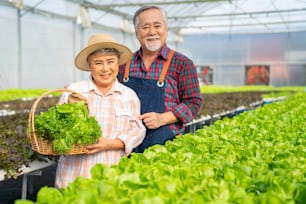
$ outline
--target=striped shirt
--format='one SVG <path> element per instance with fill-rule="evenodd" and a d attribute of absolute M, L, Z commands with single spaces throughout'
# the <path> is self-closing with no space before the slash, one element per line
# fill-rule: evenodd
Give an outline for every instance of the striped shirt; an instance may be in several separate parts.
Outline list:
<path fill-rule="evenodd" d="M 77 176 L 82 176 L 90 179 L 90 170 L 95 164 L 102 163 L 109 166 L 118 163 L 121 157 L 129 155 L 135 147 L 141 143 L 145 136 L 145 128 L 138 116 L 140 115 L 140 102 L 135 92 L 129 88 L 116 81 L 112 89 L 108 93 L 104 95 L 100 93 L 94 84 L 91 79 L 88 80 L 72 83 L 67 89 L 73 90 L 83 95 L 88 101 L 89 114 L 95 116 L 101 128 L 103 137 L 111 139 L 118 138 L 125 143 L 125 150 L 112 150 L 99 152 L 94 154 L 72 155 L 64 155 L 60 157 L 57 168 L 55 186 L 61 188 L 66 187 L 69 182 L 73 182 Z M 69 92 L 64 92 L 60 100 L 60 103 L 68 101 Z"/>
<path fill-rule="evenodd" d="M 170 111 L 175 115 L 179 122 L 170 124 L 170 128 L 175 135 L 183 134 L 184 130 L 183 124 L 189 122 L 197 115 L 200 110 L 202 102 L 197 74 L 194 64 L 189 58 L 179 52 L 175 52 L 165 78 L 165 99 L 164 103 L 165 107 L 165 112 Z M 170 49 L 165 45 L 160 51 L 159 55 L 152 63 L 150 68 L 146 71 L 142 57 L 141 50 L 136 51 L 132 57 L 129 76 L 132 77 L 158 80 L 164 64 Z M 124 65 L 119 68 L 118 80 L 122 82 L 124 73 L 125 66 Z"/>

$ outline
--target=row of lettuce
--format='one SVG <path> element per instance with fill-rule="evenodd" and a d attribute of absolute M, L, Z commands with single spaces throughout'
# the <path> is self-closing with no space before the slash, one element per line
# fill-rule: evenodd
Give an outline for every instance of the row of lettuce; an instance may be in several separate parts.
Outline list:
<path fill-rule="evenodd" d="M 302 86 L 286 86 L 282 87 L 264 86 L 241 86 L 237 87 L 237 86 L 233 87 L 229 86 L 201 86 L 201 93 L 217 93 L 232 92 L 253 91 L 269 91 L 288 92 L 292 91 L 299 92 L 303 92 L 306 88 Z M 6 89 L 4 90 L 0 90 L 0 101 L 6 101 L 20 99 L 28 99 L 35 98 L 43 94 L 43 93 L 47 91 L 47 89 Z M 58 93 L 54 93 L 52 94 L 59 95 Z"/>
<path fill-rule="evenodd" d="M 62 204 L 69 203 L 118 203 L 131 204 L 145 203 L 149 204 L 158 203 L 164 204 L 183 203 L 196 204 L 200 203 L 237 204 L 286 204 L 299 204 L 306 203 L 306 105 L 306 93 L 300 93 L 287 97 L 286 100 L 269 104 L 251 111 L 245 112 L 231 119 L 225 119 L 217 121 L 212 125 L 198 130 L 194 133 L 189 133 L 179 137 L 163 146 L 156 145 L 148 149 L 142 154 L 133 153 L 130 158 L 123 158 L 118 165 L 107 167 L 100 165 L 92 167 L 92 179 L 78 178 L 66 188 L 60 190 L 52 187 L 42 187 L 38 193 L 36 203 L 58 203 Z M 15 200 L 15 204 L 35 203 L 29 200 Z"/>

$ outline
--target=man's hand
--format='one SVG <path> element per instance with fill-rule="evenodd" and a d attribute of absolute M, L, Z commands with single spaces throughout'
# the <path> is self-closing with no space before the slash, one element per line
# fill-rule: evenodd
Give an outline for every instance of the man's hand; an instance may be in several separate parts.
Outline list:
<path fill-rule="evenodd" d="M 140 116 L 140 118 L 143 122 L 147 128 L 151 129 L 155 129 L 158 128 L 163 125 L 164 121 L 163 120 L 162 114 L 154 112 L 147 112 L 149 113 L 145 113 Z"/>
<path fill-rule="evenodd" d="M 169 112 L 160 113 L 152 112 L 145 113 L 140 116 L 140 118 L 143 122 L 147 128 L 152 129 L 156 129 L 164 125 L 165 125 L 177 122 L 178 121 L 177 119 L 172 112 L 169 111 Z"/>

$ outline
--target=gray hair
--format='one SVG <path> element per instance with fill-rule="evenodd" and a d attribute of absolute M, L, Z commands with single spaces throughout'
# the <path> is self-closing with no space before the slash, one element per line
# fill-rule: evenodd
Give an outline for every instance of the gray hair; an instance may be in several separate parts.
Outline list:
<path fill-rule="evenodd" d="M 161 8 L 157 6 L 153 5 L 146 5 L 142 7 L 137 10 L 134 15 L 133 18 L 134 29 L 136 30 L 137 28 L 138 20 L 138 16 L 144 11 L 152 9 L 156 9 L 160 11 L 161 11 L 162 14 L 165 22 L 166 26 L 168 25 L 167 19 L 167 15 L 165 11 Z"/>
<path fill-rule="evenodd" d="M 102 49 L 98 49 L 90 53 L 87 58 L 87 63 L 89 59 L 92 55 L 94 55 L 98 53 L 102 53 L 108 55 L 115 55 L 119 58 L 118 59 L 120 58 L 120 53 L 117 49 L 113 48 L 100 48 Z"/>

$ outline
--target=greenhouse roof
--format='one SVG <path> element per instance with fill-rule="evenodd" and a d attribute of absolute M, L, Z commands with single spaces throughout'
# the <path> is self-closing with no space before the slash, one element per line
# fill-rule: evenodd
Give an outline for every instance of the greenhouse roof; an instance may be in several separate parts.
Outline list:
<path fill-rule="evenodd" d="M 85 28 L 95 24 L 120 29 L 126 32 L 133 32 L 132 18 L 135 11 L 143 5 L 153 4 L 163 7 L 167 13 L 169 20 L 169 26 L 170 30 L 178 35 L 193 34 L 210 34 L 241 33 L 265 33 L 306 31 L 306 0 L 136 0 L 62 0 L 2 0 L 0 3 L 19 8 L 22 16 L 26 15 L 30 12 L 62 18 L 74 19 Z"/>

